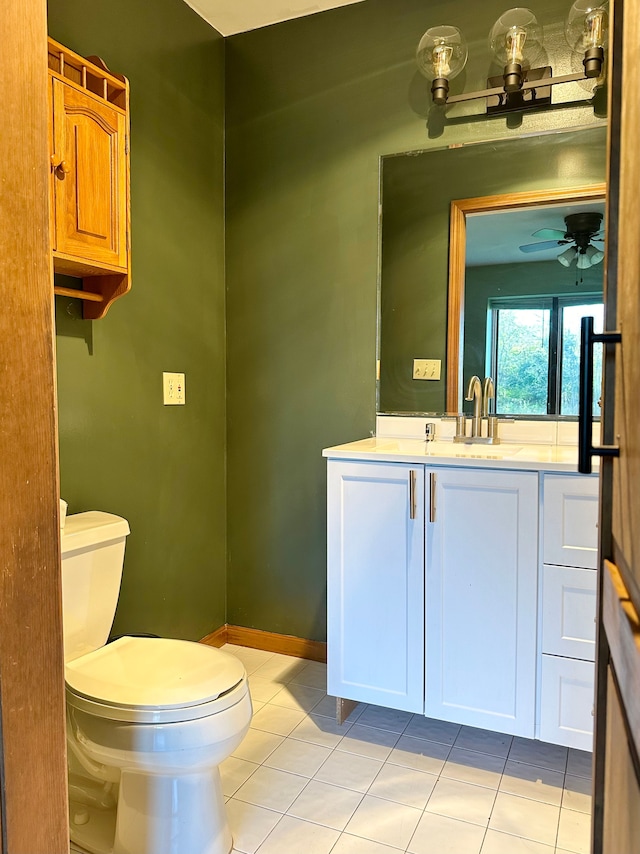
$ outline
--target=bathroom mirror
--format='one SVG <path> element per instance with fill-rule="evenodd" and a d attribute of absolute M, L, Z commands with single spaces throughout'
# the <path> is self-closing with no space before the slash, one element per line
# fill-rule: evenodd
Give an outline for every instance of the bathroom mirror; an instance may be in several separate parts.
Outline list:
<path fill-rule="evenodd" d="M 606 140 L 605 125 L 581 129 L 381 157 L 381 188 L 378 411 L 382 413 L 435 413 L 462 411 L 462 385 L 469 372 L 484 376 L 490 362 L 489 318 L 515 307 L 499 301 L 507 297 L 520 300 L 518 307 L 526 308 L 526 300 L 535 297 L 562 298 L 569 318 L 576 306 L 601 302 L 603 264 L 580 270 L 557 263 L 556 257 L 568 244 L 522 254 L 518 246 L 539 242 L 532 232 L 547 229 L 559 231 L 570 212 L 603 211 Z M 555 404 L 540 411 L 539 393 L 533 411 L 525 401 L 517 412 L 517 394 L 502 409 L 503 414 L 541 417 L 573 415 L 567 402 L 563 413 L 560 404 L 563 395 L 549 373 L 538 378 L 542 384 L 552 388 Z M 428 360 L 428 379 L 414 378 L 415 359 Z M 540 218 L 514 232 L 517 216 L 527 211 Z M 552 312 L 544 315 L 540 334 L 547 334 Z M 519 256 L 526 255 L 537 261 L 522 263 Z M 509 283 L 500 282 L 499 267 Z M 557 351 L 548 364 L 558 364 Z M 468 237 L 478 245 L 467 245 Z"/>

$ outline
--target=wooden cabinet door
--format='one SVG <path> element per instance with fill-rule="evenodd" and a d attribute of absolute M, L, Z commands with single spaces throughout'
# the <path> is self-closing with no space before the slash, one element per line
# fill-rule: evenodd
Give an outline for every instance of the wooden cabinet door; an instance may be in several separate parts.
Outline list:
<path fill-rule="evenodd" d="M 108 104 L 54 78 L 52 82 L 53 106 L 53 148 L 55 237 L 54 250 L 57 255 L 72 256 L 124 269 L 127 264 L 127 213 L 126 116 Z"/>
<path fill-rule="evenodd" d="M 426 527 L 426 677 L 425 710 L 427 716 L 529 737 L 534 735 L 536 659 L 538 504 L 538 476 L 532 473 L 436 468 L 426 471 L 431 500 Z"/>
<path fill-rule="evenodd" d="M 424 553 L 424 467 L 386 463 L 328 462 L 328 693 L 335 696 L 413 712 L 423 712 Z"/>

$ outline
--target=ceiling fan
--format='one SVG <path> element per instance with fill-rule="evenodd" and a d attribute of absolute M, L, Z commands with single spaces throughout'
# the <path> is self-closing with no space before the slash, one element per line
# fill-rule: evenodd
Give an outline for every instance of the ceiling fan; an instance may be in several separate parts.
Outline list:
<path fill-rule="evenodd" d="M 582 270 L 602 262 L 604 255 L 603 249 L 595 247 L 594 242 L 604 243 L 604 238 L 601 234 L 601 229 L 603 214 L 596 212 L 583 212 L 568 215 L 564 219 L 566 227 L 564 231 L 558 229 L 544 228 L 534 232 L 533 236 L 545 239 L 535 243 L 519 246 L 520 252 L 529 253 L 550 249 L 568 244 L 573 244 L 557 256 L 557 260 L 568 268 L 577 258 L 577 267 Z"/>

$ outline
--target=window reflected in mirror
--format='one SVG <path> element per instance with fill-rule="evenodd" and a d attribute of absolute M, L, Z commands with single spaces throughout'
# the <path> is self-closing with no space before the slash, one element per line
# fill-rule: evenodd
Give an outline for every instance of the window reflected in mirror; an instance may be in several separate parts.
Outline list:
<path fill-rule="evenodd" d="M 602 330 L 603 317 L 604 201 L 591 199 L 559 204 L 472 213 L 466 216 L 466 233 L 463 312 L 464 323 L 461 388 L 465 388 L 470 376 L 490 376 L 494 379 L 496 412 L 501 415 L 575 417 L 578 413 L 580 342 L 580 320 L 585 315 L 594 316 L 596 330 Z M 596 355 L 594 370 L 594 402 L 600 398 L 601 364 Z M 599 407 L 595 404 L 593 415 L 600 415 Z"/>
<path fill-rule="evenodd" d="M 580 321 L 583 316 L 594 316 L 594 331 L 602 332 L 604 307 L 601 297 L 594 296 L 589 302 L 583 297 L 557 297 L 489 299 L 487 323 L 487 342 L 486 373 L 494 378 L 496 411 L 503 414 L 578 416 L 578 407 L 580 347 Z M 598 400 L 602 374 L 601 353 L 594 352 L 594 401 Z M 594 415 L 599 415 L 598 405 L 594 404 Z"/>

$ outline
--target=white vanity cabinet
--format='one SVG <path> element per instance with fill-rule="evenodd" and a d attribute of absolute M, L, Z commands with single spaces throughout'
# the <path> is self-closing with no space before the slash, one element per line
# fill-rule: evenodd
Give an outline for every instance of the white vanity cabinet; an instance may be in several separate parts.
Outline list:
<path fill-rule="evenodd" d="M 413 712 L 423 712 L 424 680 L 424 466 L 388 463 L 340 462 L 330 461 L 328 467 L 328 694 Z"/>
<path fill-rule="evenodd" d="M 430 497 L 426 528 L 426 675 L 425 712 L 426 716 L 533 738 L 535 730 L 536 649 L 538 566 L 538 475 L 532 472 L 446 468 L 431 468 L 426 473 Z"/>
<path fill-rule="evenodd" d="M 593 729 L 595 630 L 596 615 L 598 478 L 545 474 L 543 478 L 543 521 L 542 614 L 540 701 L 540 721 L 539 736 L 542 740 L 585 750 L 592 750 Z"/>
<path fill-rule="evenodd" d="M 598 476 L 577 475 L 572 448 L 544 447 L 470 449 L 403 439 L 373 438 L 325 450 L 328 461 L 328 692 L 334 696 L 420 713 L 435 718 L 583 749 L 592 750 L 597 559 Z"/>
<path fill-rule="evenodd" d="M 328 691 L 331 695 L 422 713 L 434 717 L 533 737 L 535 712 L 538 474 L 530 473 L 330 460 L 328 466 Z"/>

